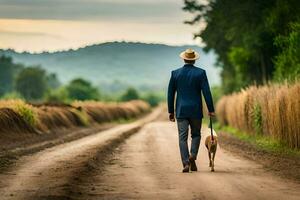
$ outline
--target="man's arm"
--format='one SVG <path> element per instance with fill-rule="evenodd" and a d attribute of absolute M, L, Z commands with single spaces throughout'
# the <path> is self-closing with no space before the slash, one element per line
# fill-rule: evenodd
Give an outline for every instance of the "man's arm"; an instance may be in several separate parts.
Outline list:
<path fill-rule="evenodd" d="M 168 87 L 168 94 L 167 98 L 168 104 L 168 111 L 170 115 L 169 117 L 171 121 L 175 121 L 174 114 L 174 103 L 176 88 L 174 79 L 173 75 L 173 71 L 171 74 L 171 76 Z"/>
<path fill-rule="evenodd" d="M 201 79 L 201 87 L 204 98 L 208 109 L 209 113 L 210 116 L 214 116 L 214 112 L 215 112 L 214 108 L 213 101 L 209 85 L 208 81 L 205 70 L 204 72 Z"/>

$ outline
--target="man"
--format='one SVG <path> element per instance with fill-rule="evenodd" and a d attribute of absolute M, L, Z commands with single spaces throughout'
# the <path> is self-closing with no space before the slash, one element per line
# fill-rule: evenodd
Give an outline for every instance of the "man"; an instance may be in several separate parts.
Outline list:
<path fill-rule="evenodd" d="M 200 133 L 203 115 L 202 106 L 202 100 L 201 93 L 203 94 L 209 112 L 209 116 L 215 116 L 212 97 L 209 86 L 205 70 L 194 66 L 195 61 L 199 58 L 199 54 L 192 49 L 188 49 L 179 55 L 185 62 L 184 66 L 176 70 L 172 71 L 168 89 L 168 109 L 170 121 L 175 122 L 174 105 L 175 93 L 177 93 L 176 98 L 176 115 L 179 137 L 179 145 L 183 168 L 182 172 L 197 171 L 197 167 L 195 161 L 196 160 L 200 143 L 201 137 Z M 188 138 L 188 131 L 190 125 L 191 131 L 191 137 L 192 137 L 190 153 L 189 152 L 187 140 Z"/>

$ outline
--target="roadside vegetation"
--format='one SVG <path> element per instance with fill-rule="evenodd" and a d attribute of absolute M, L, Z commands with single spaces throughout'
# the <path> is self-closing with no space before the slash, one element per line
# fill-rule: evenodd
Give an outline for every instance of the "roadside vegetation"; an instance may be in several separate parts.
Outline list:
<path fill-rule="evenodd" d="M 116 93 L 112 92 L 108 93 L 101 92 L 100 89 L 89 81 L 79 77 L 72 80 L 66 84 L 62 84 L 58 79 L 56 74 L 47 72 L 40 66 L 26 66 L 20 63 L 15 63 L 12 58 L 4 55 L 0 56 L 0 82 L 1 86 L 0 91 L 0 99 L 21 99 L 28 102 L 35 103 L 49 102 L 54 103 L 71 103 L 75 100 L 80 100 L 82 101 L 91 100 L 109 102 L 123 102 L 133 100 L 143 100 L 148 102 L 152 106 L 156 106 L 164 99 L 164 95 L 154 91 L 140 91 L 132 87 L 129 87 L 123 91 Z"/>
<path fill-rule="evenodd" d="M 75 101 L 71 104 L 28 104 L 21 100 L 2 100 L 0 103 L 0 133 L 8 133 L 12 132 L 16 133 L 33 132 L 38 132 L 42 133 L 51 131 L 60 128 L 66 128 L 90 126 L 90 125 L 123 120 L 129 120 L 134 119 L 150 111 L 150 107 L 148 103 L 140 100 L 118 103 L 107 103 L 92 101 Z"/>
<path fill-rule="evenodd" d="M 209 1 L 205 2 L 196 0 L 185 0 L 185 5 L 183 10 L 192 14 L 192 18 L 186 21 L 187 24 L 196 25 L 207 23 L 205 27 L 201 29 L 195 35 L 196 38 L 201 38 L 206 45 L 204 50 L 209 51 L 214 51 L 217 55 L 217 61 L 216 65 L 222 69 L 221 75 L 222 81 L 221 87 L 224 94 L 229 94 L 251 85 L 263 85 L 273 81 L 279 82 L 290 81 L 292 82 L 299 79 L 300 73 L 299 67 L 300 43 L 300 2 L 297 0 L 266 0 L 262 1 L 244 0 L 245 1 L 235 0 L 225 1 L 221 0 Z"/>
<path fill-rule="evenodd" d="M 206 44 L 205 51 L 214 51 L 217 55 L 217 66 L 221 68 L 222 85 L 212 90 L 215 102 L 217 102 L 216 110 L 219 124 L 231 133 L 241 139 L 254 142 L 258 145 L 278 149 L 284 148 L 300 150 L 300 59 L 300 3 L 296 0 L 277 0 L 255 1 L 248 0 L 242 1 L 235 0 L 227 1 L 218 0 L 205 3 L 195 0 L 185 0 L 184 11 L 192 13 L 194 17 L 185 23 L 195 25 L 204 22 L 208 24 L 196 34 L 196 38 L 201 38 Z"/>
<path fill-rule="evenodd" d="M 240 130 L 246 131 L 250 135 L 268 136 L 291 148 L 300 149 L 300 105 L 299 101 L 300 97 L 300 83 L 296 83 L 294 84 L 289 84 L 273 85 L 258 87 L 253 86 L 241 91 L 241 92 L 225 96 L 220 99 L 217 105 L 217 115 L 221 125 L 229 125 Z"/>
<path fill-rule="evenodd" d="M 224 133 L 229 133 L 234 137 L 239 139 L 240 140 L 253 145 L 257 148 L 261 150 L 273 153 L 284 155 L 295 156 L 299 158 L 300 158 L 300 150 L 298 149 L 293 149 L 289 148 L 284 144 L 275 139 L 273 139 L 267 136 L 261 135 L 250 135 L 249 133 L 233 127 L 231 126 L 221 125 L 218 121 L 214 127 L 217 132 Z"/>
<path fill-rule="evenodd" d="M 246 158 L 260 164 L 269 171 L 279 176 L 293 180 L 299 182 L 300 180 L 300 149 L 288 148 L 286 144 L 284 144 L 276 139 L 270 137 L 265 135 L 255 134 L 250 134 L 246 132 L 228 125 L 222 125 L 218 122 L 216 122 L 214 127 L 218 134 L 218 138 L 220 142 L 222 148 L 235 154 Z"/>
<path fill-rule="evenodd" d="M 155 93 L 143 93 L 131 87 L 119 94 L 104 94 L 89 81 L 81 78 L 77 78 L 64 85 L 60 82 L 55 74 L 47 72 L 39 66 L 26 66 L 22 64 L 17 64 L 13 62 L 12 58 L 5 56 L 0 56 L 0 132 L 15 133 L 33 132 L 42 133 L 51 131 L 57 129 L 87 126 L 107 122 L 121 122 L 133 120 L 150 111 L 151 107 L 157 106 L 163 98 Z"/>

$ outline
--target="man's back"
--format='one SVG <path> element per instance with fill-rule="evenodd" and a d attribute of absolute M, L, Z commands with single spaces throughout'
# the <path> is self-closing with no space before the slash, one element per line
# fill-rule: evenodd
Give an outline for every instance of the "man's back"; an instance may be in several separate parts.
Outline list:
<path fill-rule="evenodd" d="M 203 113 L 202 110 L 202 100 L 201 93 L 203 93 L 209 112 L 210 117 L 214 115 L 214 110 L 213 103 L 205 70 L 194 66 L 195 61 L 200 58 L 199 54 L 192 49 L 188 49 L 180 53 L 180 58 L 182 58 L 186 64 L 182 67 L 172 72 L 168 88 L 168 108 L 170 121 L 175 122 L 174 109 L 174 103 L 175 95 L 177 92 L 176 105 L 176 114 L 179 138 L 179 145 L 182 163 L 184 168 L 183 168 L 182 172 L 197 171 L 196 161 L 201 139 L 201 129 Z M 190 127 L 192 140 L 190 149 L 189 151 L 187 139 L 188 140 L 189 127 Z"/>
<path fill-rule="evenodd" d="M 172 71 L 171 77 L 168 90 L 168 103 L 169 113 L 174 113 L 174 102 L 175 92 L 177 92 L 176 105 L 176 118 L 189 118 L 200 119 L 203 117 L 201 91 L 205 98 L 208 108 L 210 112 L 214 112 L 213 104 L 208 82 L 207 79 L 205 70 L 198 68 L 191 64 L 187 64 L 182 67 L 176 70 Z"/>

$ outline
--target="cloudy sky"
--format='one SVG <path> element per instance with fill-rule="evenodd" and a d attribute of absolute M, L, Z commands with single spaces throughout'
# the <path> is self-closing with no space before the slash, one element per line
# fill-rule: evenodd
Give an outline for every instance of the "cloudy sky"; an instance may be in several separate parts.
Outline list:
<path fill-rule="evenodd" d="M 53 51 L 72 48 L 76 48 L 91 44 L 112 41 L 135 41 L 161 43 L 174 45 L 187 44 L 200 44 L 199 40 L 194 42 L 192 33 L 196 32 L 199 27 L 193 27 L 183 24 L 183 21 L 190 18 L 190 15 L 182 11 L 183 0 L 0 0 L 0 48 L 12 48 L 18 51 L 28 51 L 32 52 L 49 51 Z"/>

